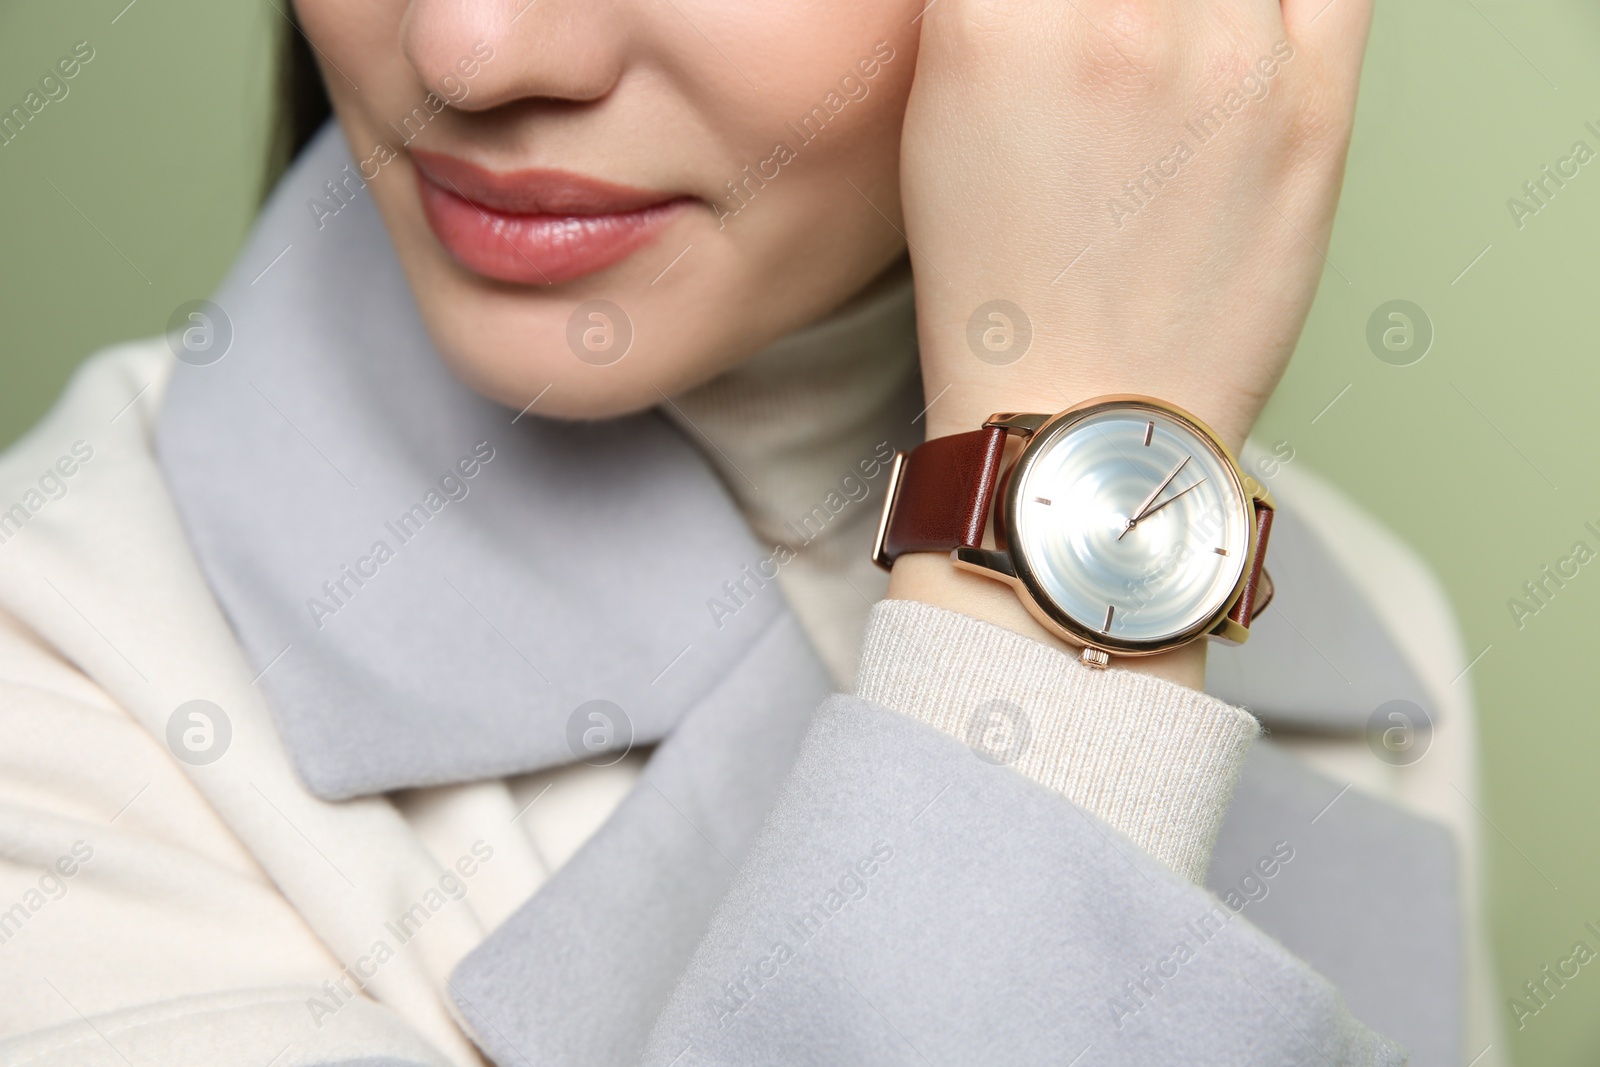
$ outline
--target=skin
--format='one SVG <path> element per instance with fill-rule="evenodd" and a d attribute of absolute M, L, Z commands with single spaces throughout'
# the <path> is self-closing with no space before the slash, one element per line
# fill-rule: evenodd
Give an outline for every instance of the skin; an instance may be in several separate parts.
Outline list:
<path fill-rule="evenodd" d="M 477 276 L 457 265 L 425 224 L 410 158 L 403 153 L 369 184 L 435 344 L 457 374 L 480 391 L 518 410 L 549 386 L 535 412 L 555 417 L 598 418 L 641 410 L 720 373 L 771 341 L 836 309 L 904 255 L 904 241 L 877 209 L 899 224 L 897 136 L 915 66 L 917 30 L 913 3 L 842 4 L 828 0 L 751 5 L 725 0 L 537 0 L 412 0 L 304 0 L 296 5 L 304 30 L 321 55 L 325 82 L 356 159 L 366 158 L 380 141 L 400 145 L 389 122 L 407 114 L 430 90 L 451 99 L 450 77 L 466 84 L 468 95 L 431 122 L 414 144 L 501 171 L 548 166 L 631 186 L 700 198 L 650 246 L 601 273 L 553 286 L 514 286 Z M 818 139 L 724 226 L 714 205 L 726 204 L 725 183 L 771 155 L 776 139 L 839 83 L 880 40 L 888 42 L 895 55 L 870 82 L 865 100 L 849 103 Z M 575 306 L 594 297 L 615 301 L 634 323 L 635 343 L 623 361 L 598 368 L 573 357 L 564 333 Z M 495 52 L 471 80 L 462 79 L 456 65 L 480 41 Z M 693 248 L 659 283 L 650 284 L 687 244 Z M 877 208 L 850 189 L 847 178 L 871 196 Z"/>
<path fill-rule="evenodd" d="M 1057 411 L 1083 399 L 1112 392 L 1145 393 L 1174 403 L 1205 420 L 1236 453 L 1289 362 L 1320 277 L 1342 178 L 1371 10 L 1363 0 L 1096 0 L 942 0 L 926 16 L 918 74 L 906 115 L 902 153 L 906 226 L 916 257 L 921 356 L 929 399 L 951 387 L 928 413 L 931 437 L 970 429 L 995 410 Z M 888 595 L 937 603 L 1049 640 L 1009 590 L 927 554 L 898 561 Z M 1258 98 L 1248 99 L 1138 211 L 1114 224 L 1108 202 L 1122 184 L 1168 154 L 1196 113 L 1242 85 L 1281 41 L 1292 51 Z M 963 334 L 968 310 L 998 295 L 1024 308 L 1048 350 L 999 368 L 972 357 Z M 1206 641 L 1170 653 L 1122 663 L 1197 688 L 1203 684 Z"/>
<path fill-rule="evenodd" d="M 593 0 L 298 0 L 297 12 L 320 57 L 334 107 L 358 160 L 396 136 L 388 124 L 431 92 L 456 100 L 455 65 L 481 41 L 494 48 L 462 99 L 442 112 L 415 143 L 499 170 L 542 165 L 697 199 L 652 245 L 600 273 L 547 287 L 489 281 L 459 266 L 428 230 L 405 152 L 369 183 L 434 342 L 458 375 L 488 396 L 519 409 L 548 387 L 535 410 L 550 417 L 599 418 L 642 409 L 715 376 L 780 336 L 839 308 L 904 261 L 910 240 L 930 437 L 976 429 L 992 411 L 1055 411 L 1104 392 L 1148 393 L 1192 411 L 1237 450 L 1287 364 L 1321 274 L 1351 127 L 1371 0 L 1011 0 L 875 1 Z M 1057 644 L 1002 585 L 953 570 L 943 555 L 921 554 L 897 561 L 888 595 L 952 608 Z M 771 154 L 776 141 L 881 42 L 895 55 L 800 155 L 730 218 L 724 183 Z M 621 362 L 598 368 L 573 357 L 564 339 L 571 310 L 592 297 L 615 301 L 633 321 L 636 343 Z M 966 343 L 967 320 L 979 305 L 999 297 L 1022 307 L 1034 330 L 1027 356 L 1005 367 L 976 359 Z M 1118 664 L 1198 687 L 1204 679 L 1204 641 L 1182 650 Z M 1186 124 L 1215 105 L 1222 116 L 1203 144 Z M 655 280 L 686 245 L 683 261 Z"/>

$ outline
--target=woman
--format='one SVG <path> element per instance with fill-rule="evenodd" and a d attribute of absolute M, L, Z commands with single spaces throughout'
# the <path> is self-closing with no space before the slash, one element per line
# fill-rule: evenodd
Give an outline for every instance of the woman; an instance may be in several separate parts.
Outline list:
<path fill-rule="evenodd" d="M 1465 1062 L 1463 966 L 1480 975 L 1469 835 L 1439 782 L 1471 783 L 1471 709 L 1448 683 L 1460 656 L 1442 599 L 1408 554 L 1327 488 L 1252 458 L 1281 504 L 1231 464 L 1294 346 L 1324 261 L 1370 11 L 1364 0 L 1113 0 L 785 5 L 302 0 L 291 46 L 289 170 L 216 300 L 180 309 L 168 338 L 109 351 L 85 368 L 56 412 L 6 458 L 1 578 L 7 729 L 4 1061 L 26 1063 L 1362 1062 Z M 994 412 L 1057 413 L 1110 393 L 1150 398 L 1143 448 L 1189 447 L 1160 484 L 1144 458 L 1073 484 L 1144 484 L 1083 542 L 1155 555 L 1188 539 L 1214 502 L 1223 544 L 1162 556 L 1088 632 L 1068 625 L 1056 599 L 951 565 L 952 548 L 997 566 L 987 500 L 1035 419 L 984 431 Z M 1137 638 L 1177 596 L 1175 574 L 1201 591 L 1181 638 Z M 1390 768 L 1358 740 L 1374 707 L 1405 719 Z M 1339 778 L 1317 776 L 1236 704 L 1259 710 Z M 1207 696 L 1205 630 L 1255 640 L 1214 656 Z M 1038 520 L 1007 511 L 1018 544 Z M 1391 702 L 1439 720 L 1428 735 Z M 967 496 L 967 531 L 943 543 Z"/>

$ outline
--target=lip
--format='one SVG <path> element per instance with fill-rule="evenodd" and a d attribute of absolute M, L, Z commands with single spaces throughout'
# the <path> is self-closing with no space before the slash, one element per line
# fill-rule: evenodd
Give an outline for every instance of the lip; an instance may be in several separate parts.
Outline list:
<path fill-rule="evenodd" d="M 411 154 L 415 162 L 424 215 L 435 235 L 458 264 L 480 275 L 517 284 L 555 284 L 601 271 L 625 259 L 654 240 L 689 203 L 691 198 L 616 184 L 552 168 L 496 172 L 459 158 L 413 149 Z"/>

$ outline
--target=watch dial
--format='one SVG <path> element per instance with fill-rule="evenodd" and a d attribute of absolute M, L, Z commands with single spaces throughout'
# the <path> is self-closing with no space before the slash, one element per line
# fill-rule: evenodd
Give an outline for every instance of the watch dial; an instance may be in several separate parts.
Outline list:
<path fill-rule="evenodd" d="M 1249 508 L 1229 464 L 1204 437 L 1183 422 L 1157 409 L 1119 403 L 1047 434 L 1017 486 L 1012 540 L 1043 593 L 1082 629 L 1113 642 L 1155 642 L 1185 634 L 1213 615 L 1231 594 L 1242 573 L 1249 546 Z"/>

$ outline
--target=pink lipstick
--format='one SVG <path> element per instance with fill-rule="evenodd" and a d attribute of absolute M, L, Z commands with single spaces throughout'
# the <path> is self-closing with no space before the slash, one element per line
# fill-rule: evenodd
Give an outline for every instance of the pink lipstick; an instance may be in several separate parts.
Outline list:
<path fill-rule="evenodd" d="M 522 284 L 555 284 L 604 270 L 653 241 L 690 202 L 692 198 L 625 186 L 554 169 L 494 171 L 452 156 L 413 149 L 424 212 L 431 229 L 453 258 L 467 269 L 493 279 Z"/>

